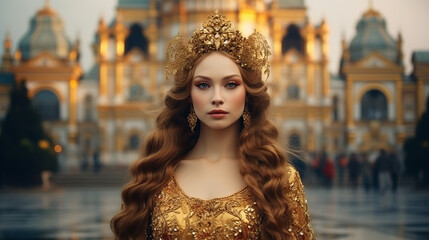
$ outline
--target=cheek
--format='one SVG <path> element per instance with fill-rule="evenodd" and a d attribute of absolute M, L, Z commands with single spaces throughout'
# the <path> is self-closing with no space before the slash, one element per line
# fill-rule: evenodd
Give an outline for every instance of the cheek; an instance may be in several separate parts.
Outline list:
<path fill-rule="evenodd" d="M 200 107 L 204 105 L 204 102 L 208 101 L 206 100 L 204 95 L 197 91 L 192 91 L 191 89 L 191 99 L 195 110 Z"/>
<path fill-rule="evenodd" d="M 246 96 L 246 92 L 244 88 L 236 94 L 231 98 L 231 104 L 236 107 L 242 107 L 244 108 Z"/>

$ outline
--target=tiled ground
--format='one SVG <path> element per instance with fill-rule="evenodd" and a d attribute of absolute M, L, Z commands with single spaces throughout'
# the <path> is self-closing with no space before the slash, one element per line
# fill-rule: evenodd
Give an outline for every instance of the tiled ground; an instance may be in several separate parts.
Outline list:
<path fill-rule="evenodd" d="M 367 239 L 397 240 L 401 239 L 420 240 L 429 239 L 429 210 L 428 206 L 429 198 L 429 192 L 421 192 L 408 189 L 402 188 L 395 194 L 389 192 L 383 195 L 376 193 L 366 193 L 362 190 L 353 191 L 349 189 L 337 189 L 329 190 L 323 189 L 307 188 L 307 195 L 314 228 L 319 240 L 338 239 L 338 240 Z"/>
<path fill-rule="evenodd" d="M 361 239 L 370 240 L 374 239 L 391 240 L 403 239 L 418 240 L 429 239 L 429 193 L 413 191 L 402 187 L 395 195 L 390 193 L 383 195 L 372 193 L 367 194 L 360 190 L 336 189 L 330 190 L 310 187 L 306 189 L 310 210 L 317 239 L 322 240 L 356 240 Z M 77 189 L 57 190 L 45 192 L 32 190 L 27 192 L 0 192 L 0 239 L 60 239 L 113 239 L 109 226 L 109 220 L 118 209 L 120 204 L 120 189 Z"/>

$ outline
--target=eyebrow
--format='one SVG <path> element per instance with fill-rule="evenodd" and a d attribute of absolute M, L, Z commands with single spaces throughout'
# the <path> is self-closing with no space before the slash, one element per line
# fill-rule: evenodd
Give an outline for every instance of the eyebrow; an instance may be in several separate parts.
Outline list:
<path fill-rule="evenodd" d="M 231 75 L 226 76 L 221 80 L 226 80 L 236 77 L 240 78 L 241 81 L 242 79 L 243 78 L 239 75 L 237 74 L 233 74 Z M 211 81 L 213 80 L 209 77 L 201 75 L 196 75 L 198 76 L 194 76 L 193 79 L 200 78 L 204 79 L 205 80 Z"/>

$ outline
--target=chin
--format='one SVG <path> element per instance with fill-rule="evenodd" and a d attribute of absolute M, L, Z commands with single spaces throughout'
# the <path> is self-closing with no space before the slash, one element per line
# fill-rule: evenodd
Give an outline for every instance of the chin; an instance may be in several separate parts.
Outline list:
<path fill-rule="evenodd" d="M 231 123 L 219 123 L 205 125 L 207 126 L 207 128 L 214 130 L 223 130 L 228 129 L 234 127 L 239 127 L 238 122 L 235 122 Z"/>
<path fill-rule="evenodd" d="M 216 130 L 223 130 L 228 128 L 232 125 L 212 125 L 210 126 L 211 125 L 207 126 L 209 129 Z"/>

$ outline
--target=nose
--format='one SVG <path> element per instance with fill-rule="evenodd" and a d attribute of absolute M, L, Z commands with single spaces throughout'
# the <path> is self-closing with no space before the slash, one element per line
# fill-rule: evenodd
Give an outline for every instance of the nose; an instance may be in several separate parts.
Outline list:
<path fill-rule="evenodd" d="M 223 105 L 223 100 L 219 99 L 213 99 L 212 102 L 213 105 Z"/>
<path fill-rule="evenodd" d="M 211 102 L 212 104 L 217 106 L 220 105 L 224 104 L 224 101 L 221 95 L 220 89 L 216 88 L 215 88 L 213 97 Z"/>

